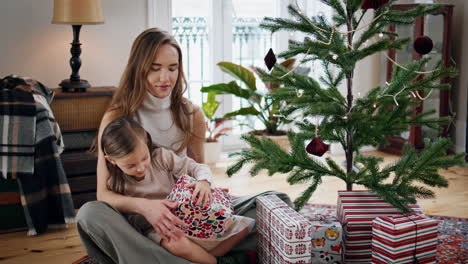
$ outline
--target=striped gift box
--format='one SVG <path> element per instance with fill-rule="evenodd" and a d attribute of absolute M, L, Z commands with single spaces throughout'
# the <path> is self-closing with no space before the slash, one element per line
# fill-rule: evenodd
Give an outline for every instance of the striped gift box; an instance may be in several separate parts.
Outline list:
<path fill-rule="evenodd" d="M 394 264 L 412 264 L 415 257 L 419 263 L 436 263 L 436 256 L 438 233 L 438 221 L 431 219 L 423 215 L 414 213 L 414 214 L 396 216 L 380 217 L 376 218 L 373 222 L 372 229 L 372 263 L 383 264 L 391 263 Z"/>
<path fill-rule="evenodd" d="M 260 263 L 276 263 L 280 264 L 297 263 L 311 264 L 311 233 L 312 227 L 309 221 L 303 216 L 291 208 L 274 194 L 257 198 L 257 220 L 258 242 L 258 253 Z"/>
<path fill-rule="evenodd" d="M 343 226 L 344 256 L 345 263 L 371 263 L 372 255 L 372 221 L 376 218 L 397 215 L 401 215 L 401 211 L 391 205 L 373 192 L 365 191 L 338 191 L 337 217 Z M 421 212 L 419 205 L 409 205 L 416 212 Z"/>

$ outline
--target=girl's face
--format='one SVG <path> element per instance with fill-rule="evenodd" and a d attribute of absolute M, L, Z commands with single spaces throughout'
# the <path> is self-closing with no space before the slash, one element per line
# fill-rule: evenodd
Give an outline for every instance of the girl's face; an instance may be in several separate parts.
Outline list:
<path fill-rule="evenodd" d="M 137 146 L 134 151 L 127 155 L 123 157 L 116 159 L 112 159 L 106 156 L 106 159 L 112 163 L 117 166 L 126 174 L 140 180 L 144 179 L 146 173 L 146 169 L 150 166 L 151 158 L 150 160 L 150 155 L 148 147 L 146 143 L 138 139 L 139 142 Z"/>
<path fill-rule="evenodd" d="M 164 98 L 168 96 L 171 92 L 175 85 L 177 81 L 179 72 L 179 56 L 178 52 L 176 48 L 169 44 L 164 44 L 158 48 L 157 52 L 148 74 L 147 79 L 150 85 L 150 93 L 154 96 L 160 98 Z"/>

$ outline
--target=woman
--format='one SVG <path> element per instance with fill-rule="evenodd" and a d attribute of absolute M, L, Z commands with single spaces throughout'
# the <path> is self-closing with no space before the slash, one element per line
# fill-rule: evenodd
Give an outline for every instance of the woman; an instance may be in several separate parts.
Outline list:
<path fill-rule="evenodd" d="M 173 150 L 181 156 L 188 156 L 198 162 L 203 163 L 203 148 L 205 133 L 205 126 L 202 111 L 182 96 L 187 86 L 182 65 L 182 55 L 180 47 L 171 35 L 156 28 L 151 28 L 141 33 L 133 43 L 128 63 L 125 69 L 118 89 L 107 112 L 103 116 L 98 134 L 98 145 L 101 146 L 101 138 L 103 130 L 110 122 L 121 116 L 132 118 L 139 122 L 157 144 Z M 155 243 L 149 243 L 148 238 L 143 236 L 140 223 L 148 223 L 163 236 L 176 240 L 184 234 L 175 225 L 183 225 L 182 221 L 173 215 L 170 210 L 178 204 L 167 200 L 155 200 L 126 196 L 113 192 L 107 188 L 109 173 L 105 164 L 104 153 L 98 148 L 97 185 L 97 201 L 87 203 L 81 207 L 77 216 L 79 233 L 85 248 L 89 255 L 95 258 L 101 263 L 188 263 L 185 259 L 174 256 Z M 242 197 L 234 201 L 234 209 L 236 214 L 255 218 L 255 196 L 250 197 Z M 242 242 L 238 249 L 255 249 L 256 243 L 253 231 L 246 239 L 247 243 Z M 289 203 L 289 198 L 283 194 L 278 195 Z M 128 218 L 127 213 L 133 216 Z"/>

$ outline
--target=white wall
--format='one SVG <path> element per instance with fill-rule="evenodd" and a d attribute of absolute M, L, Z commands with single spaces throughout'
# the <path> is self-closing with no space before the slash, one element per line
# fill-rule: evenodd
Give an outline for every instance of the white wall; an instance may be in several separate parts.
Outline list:
<path fill-rule="evenodd" d="M 444 2 L 449 2 L 455 5 L 454 11 L 453 28 L 452 33 L 453 37 L 452 48 L 452 56 L 457 64 L 456 66 L 459 71 L 459 76 L 453 81 L 453 96 L 455 104 L 453 108 L 456 113 L 456 122 L 454 136 L 455 134 L 455 152 L 465 152 L 467 118 L 468 90 L 468 23 L 468 2 L 463 0 L 449 0 Z"/>
<path fill-rule="evenodd" d="M 61 80 L 69 78 L 71 71 L 69 64 L 70 54 L 70 43 L 73 37 L 71 25 L 63 25 L 51 24 L 53 9 L 53 0 L 0 0 L 0 78 L 10 74 L 16 74 L 34 78 L 51 88 L 57 87 Z M 147 0 L 102 0 L 102 7 L 106 24 L 96 25 L 84 25 L 81 30 L 80 39 L 82 50 L 81 59 L 83 63 L 79 72 L 82 79 L 86 79 L 94 86 L 117 85 L 124 67 L 127 61 L 132 42 L 138 34 L 146 28 L 147 20 Z"/>

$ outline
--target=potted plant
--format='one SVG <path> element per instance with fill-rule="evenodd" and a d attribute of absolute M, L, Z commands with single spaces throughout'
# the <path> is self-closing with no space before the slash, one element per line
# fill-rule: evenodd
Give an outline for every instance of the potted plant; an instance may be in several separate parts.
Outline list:
<path fill-rule="evenodd" d="M 207 134 L 206 141 L 204 147 L 204 151 L 205 163 L 213 163 L 218 161 L 220 156 L 222 146 L 218 139 L 228 131 L 232 130 L 232 128 L 221 126 L 231 118 L 226 117 L 216 118 L 214 116 L 221 102 L 216 101 L 216 92 L 209 92 L 207 97 L 207 101 L 202 103 L 202 107 L 204 114 L 206 118 L 206 128 Z"/>
<path fill-rule="evenodd" d="M 270 96 L 272 91 L 280 87 L 276 84 L 270 83 L 265 83 L 266 89 L 263 90 L 267 92 L 257 90 L 256 79 L 254 72 L 240 65 L 229 62 L 219 62 L 218 65 L 222 71 L 232 76 L 235 80 L 228 83 L 220 83 L 201 88 L 201 92 L 213 92 L 217 94 L 229 94 L 245 100 L 249 105 L 225 114 L 222 118 L 230 118 L 238 116 L 254 116 L 260 120 L 264 127 L 263 129 L 250 131 L 251 134 L 267 136 L 285 150 L 289 150 L 289 143 L 286 135 L 286 131 L 280 130 L 280 127 L 288 121 L 279 115 L 279 110 L 281 106 L 280 102 L 275 100 Z M 288 68 L 292 67 L 295 59 L 290 59 L 280 63 L 283 67 Z M 239 81 L 246 87 L 244 89 L 236 82 Z"/>

